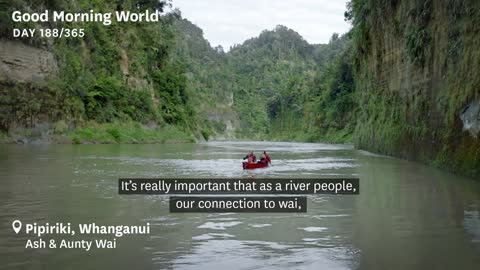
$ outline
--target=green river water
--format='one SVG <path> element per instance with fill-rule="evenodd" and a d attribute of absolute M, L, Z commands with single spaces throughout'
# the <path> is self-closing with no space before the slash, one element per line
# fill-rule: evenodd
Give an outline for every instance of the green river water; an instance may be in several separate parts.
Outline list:
<path fill-rule="evenodd" d="M 480 269 L 480 183 L 416 163 L 355 150 L 349 145 L 266 142 L 213 142 L 202 144 L 150 145 L 0 145 L 0 268 L 5 269 Z M 308 213 L 241 213 L 181 214 L 169 213 L 167 196 L 151 195 L 118 195 L 118 177 L 291 177 L 342 177 L 360 177 L 360 195 L 322 195 L 308 196 Z M 15 219 L 33 223 L 69 222 L 73 224 L 92 222 L 111 225 L 132 225 L 151 224 L 151 233 L 147 235 L 129 235 L 117 238 L 117 249 L 70 250 L 66 249 L 25 249 L 25 241 L 36 237 L 22 233 L 14 234 L 11 225 Z M 260 151 L 264 149 L 268 150 L 273 160 L 273 167 L 251 171 L 242 171 L 241 158 L 250 150 Z"/>

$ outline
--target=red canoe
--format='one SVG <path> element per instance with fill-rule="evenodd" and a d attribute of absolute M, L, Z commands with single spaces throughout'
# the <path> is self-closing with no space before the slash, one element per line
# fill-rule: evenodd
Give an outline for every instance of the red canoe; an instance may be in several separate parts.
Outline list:
<path fill-rule="evenodd" d="M 242 165 L 244 170 L 247 169 L 252 169 L 263 168 L 268 167 L 268 163 L 254 163 L 242 162 Z"/>

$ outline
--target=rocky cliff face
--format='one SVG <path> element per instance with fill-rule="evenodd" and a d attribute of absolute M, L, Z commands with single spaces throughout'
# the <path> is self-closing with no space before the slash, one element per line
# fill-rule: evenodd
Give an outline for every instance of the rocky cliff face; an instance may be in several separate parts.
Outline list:
<path fill-rule="evenodd" d="M 56 117 L 54 115 L 58 113 L 48 109 L 58 105 L 60 100 L 64 98 L 46 87 L 51 80 L 57 78 L 58 72 L 58 66 L 54 54 L 50 51 L 44 48 L 33 47 L 19 41 L 13 40 L 0 39 L 0 130 L 8 131 L 13 141 L 23 141 L 27 137 L 44 137 L 45 130 L 49 129 L 49 120 Z M 28 132 L 22 128 L 26 126 L 31 128 Z"/>
<path fill-rule="evenodd" d="M 15 41 L 2 39 L 0 42 L 0 82 L 29 83 L 39 83 L 50 77 L 54 76 L 57 72 L 57 64 L 53 54 L 46 50 L 26 45 L 18 41 Z"/>
<path fill-rule="evenodd" d="M 478 136 L 480 119 L 478 105 L 480 97 L 480 1 L 429 0 L 425 1 L 405 0 L 402 1 L 386 1 L 354 6 L 357 22 L 355 31 L 357 47 L 357 87 L 359 91 L 361 112 L 356 132 L 356 144 L 360 148 L 431 163 L 462 173 L 480 177 L 480 140 Z"/>
<path fill-rule="evenodd" d="M 221 126 L 220 131 L 211 137 L 215 140 L 223 140 L 235 138 L 235 132 L 239 125 L 238 115 L 234 112 L 233 107 L 233 93 L 232 93 L 226 97 L 222 104 L 216 104 L 215 108 L 211 108 L 207 113 L 207 118 L 210 122 Z"/>
<path fill-rule="evenodd" d="M 480 132 L 480 102 L 479 100 L 475 100 L 468 104 L 462 112 L 461 111 L 460 118 L 463 123 L 463 129 L 469 132 L 471 136 L 477 138 Z"/>

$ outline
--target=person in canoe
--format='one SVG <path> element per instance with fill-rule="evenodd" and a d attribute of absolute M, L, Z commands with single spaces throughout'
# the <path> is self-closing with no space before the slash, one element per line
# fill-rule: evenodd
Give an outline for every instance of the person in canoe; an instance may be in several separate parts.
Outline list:
<path fill-rule="evenodd" d="M 252 150 L 251 152 L 244 157 L 243 160 L 247 160 L 248 163 L 255 163 L 256 161 L 256 157 L 253 152 Z"/>
<path fill-rule="evenodd" d="M 261 156 L 261 160 L 257 161 L 256 163 L 256 158 L 252 150 L 248 155 L 243 158 L 244 160 L 246 159 L 247 161 L 243 161 L 242 164 L 244 170 L 248 170 L 268 167 L 269 163 L 271 163 L 271 160 L 266 151 L 263 152 Z"/>
<path fill-rule="evenodd" d="M 268 165 L 268 163 L 271 163 L 271 160 L 269 156 L 266 152 L 267 151 L 263 151 L 263 152 L 260 157 L 260 161 L 257 163 L 262 163 Z"/>

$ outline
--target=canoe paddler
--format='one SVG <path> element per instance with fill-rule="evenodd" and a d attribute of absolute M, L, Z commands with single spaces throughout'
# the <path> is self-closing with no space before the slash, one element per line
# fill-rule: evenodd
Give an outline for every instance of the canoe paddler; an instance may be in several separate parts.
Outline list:
<path fill-rule="evenodd" d="M 252 150 L 248 155 L 247 155 L 242 159 L 244 160 L 246 159 L 248 163 L 254 163 L 256 161 L 256 157 L 253 152 Z"/>
<path fill-rule="evenodd" d="M 263 152 L 260 157 L 260 161 L 258 162 L 263 163 L 267 164 L 272 162 L 271 161 L 271 160 L 269 156 L 266 152 L 267 151 L 263 151 Z"/>

